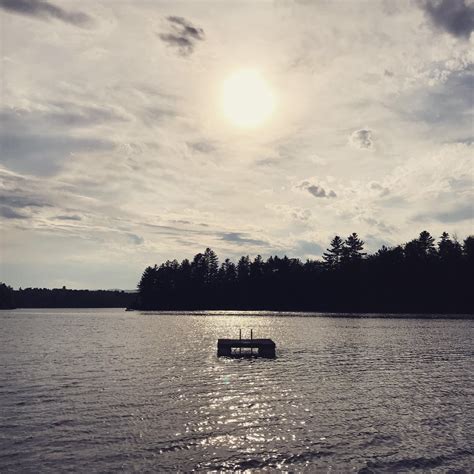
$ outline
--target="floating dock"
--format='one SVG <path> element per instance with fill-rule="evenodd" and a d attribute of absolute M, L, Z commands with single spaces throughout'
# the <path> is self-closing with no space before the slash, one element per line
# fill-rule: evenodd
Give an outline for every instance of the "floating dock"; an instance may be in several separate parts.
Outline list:
<path fill-rule="evenodd" d="M 217 346 L 217 356 L 221 358 L 221 356 L 238 358 L 243 357 L 251 357 L 276 358 L 276 344 L 270 339 L 253 339 L 253 332 L 251 329 L 251 335 L 250 339 L 242 339 L 240 330 L 239 339 L 218 339 Z"/>

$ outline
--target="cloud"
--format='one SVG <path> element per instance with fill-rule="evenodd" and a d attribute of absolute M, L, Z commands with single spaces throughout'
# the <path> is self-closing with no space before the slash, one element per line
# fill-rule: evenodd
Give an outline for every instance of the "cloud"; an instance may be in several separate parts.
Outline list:
<path fill-rule="evenodd" d="M 387 234 L 390 234 L 396 230 L 395 226 L 389 225 L 388 225 L 384 222 L 380 220 L 370 217 L 361 217 L 362 221 L 369 225 L 371 227 L 377 228 L 378 230 L 383 232 Z"/>
<path fill-rule="evenodd" d="M 474 3 L 468 3 L 464 0 L 425 0 L 422 4 L 423 9 L 434 25 L 438 28 L 447 32 L 456 37 L 469 39 L 471 33 L 474 29 Z"/>
<path fill-rule="evenodd" d="M 107 139 L 97 135 L 89 137 L 83 134 L 74 134 L 73 124 L 85 126 L 85 122 L 94 125 L 110 116 L 106 113 L 94 112 L 83 115 L 75 113 L 57 112 L 45 112 L 5 109 L 0 112 L 0 121 L 1 125 L 0 138 L 3 163 L 8 165 L 12 170 L 23 172 L 30 174 L 47 175 L 54 174 L 64 163 L 65 159 L 73 153 L 110 150 L 115 146 Z"/>
<path fill-rule="evenodd" d="M 50 204 L 44 201 L 43 199 L 35 197 L 31 197 L 26 195 L 16 194 L 19 190 L 6 191 L 0 192 L 0 201 L 4 204 L 9 206 L 13 208 L 38 207 L 50 207 Z"/>
<path fill-rule="evenodd" d="M 300 256 L 298 257 L 304 256 L 308 257 L 309 256 L 313 257 L 316 256 L 321 256 L 324 250 L 320 245 L 312 241 L 298 240 L 294 249 L 295 255 Z"/>
<path fill-rule="evenodd" d="M 161 126 L 164 121 L 177 117 L 179 115 L 176 111 L 169 108 L 157 107 L 151 106 L 153 107 L 147 107 L 142 110 L 140 115 L 141 115 L 143 121 L 148 125 L 156 125 L 158 122 Z"/>
<path fill-rule="evenodd" d="M 77 215 L 59 215 L 54 218 L 58 220 L 73 221 L 80 221 L 82 220 L 81 216 Z"/>
<path fill-rule="evenodd" d="M 85 13 L 78 11 L 68 11 L 58 6 L 46 1 L 38 0 L 0 0 L 0 8 L 12 13 L 28 16 L 44 20 L 56 19 L 80 27 L 88 27 L 93 23 L 93 19 Z"/>
<path fill-rule="evenodd" d="M 229 232 L 221 234 L 221 240 L 234 243 L 238 245 L 246 245 L 267 246 L 268 242 L 262 240 L 249 238 L 245 236 L 246 234 L 235 232 Z"/>
<path fill-rule="evenodd" d="M 361 149 L 373 149 L 374 147 L 372 136 L 372 130 L 368 129 L 362 129 L 355 131 L 350 135 L 349 140 L 350 144 L 356 148 Z"/>
<path fill-rule="evenodd" d="M 75 128 L 82 128 L 105 124 L 113 122 L 124 122 L 129 121 L 129 117 L 111 107 L 80 104 L 72 102 L 60 101 L 53 101 L 49 103 L 43 103 L 29 109 L 15 108 L 3 108 L 0 112 L 0 120 L 3 126 L 8 126 L 17 128 L 26 123 L 30 126 L 43 130 L 54 127 Z"/>
<path fill-rule="evenodd" d="M 207 140 L 204 140 L 200 141 L 195 141 L 187 142 L 187 145 L 192 149 L 197 152 L 205 154 L 211 153 L 215 151 L 216 147 L 211 141 Z"/>
<path fill-rule="evenodd" d="M 159 34 L 160 39 L 171 47 L 177 48 L 180 55 L 187 56 L 193 53 L 195 46 L 198 41 L 203 41 L 205 37 L 203 29 L 192 25 L 192 24 L 182 17 L 174 16 L 167 17 L 168 25 L 171 31 L 172 32 Z"/>
<path fill-rule="evenodd" d="M 295 220 L 304 221 L 308 221 L 312 216 L 311 210 L 297 207 L 290 206 L 285 204 L 269 204 L 265 206 L 271 210 L 277 213 L 277 214 L 285 216 Z"/>
<path fill-rule="evenodd" d="M 436 128 L 439 133 L 443 130 L 445 138 L 451 131 L 451 140 L 465 139 L 467 135 L 472 134 L 472 122 L 468 119 L 472 111 L 472 93 L 474 85 L 474 70 L 471 64 L 465 66 L 465 70 L 454 71 L 446 70 L 447 78 L 421 91 L 409 95 L 398 103 L 401 116 L 415 122 L 424 122 L 430 126 L 432 134 Z M 449 125 L 451 130 L 446 130 Z"/>
<path fill-rule="evenodd" d="M 312 182 L 305 180 L 295 186 L 298 189 L 304 190 L 308 192 L 313 196 L 317 198 L 333 198 L 338 197 L 334 190 L 327 190 L 319 184 L 310 183 Z"/>
<path fill-rule="evenodd" d="M 374 181 L 369 183 L 369 189 L 375 191 L 378 195 L 378 196 L 382 197 L 387 195 L 390 194 L 390 189 L 385 186 L 384 186 L 379 183 Z"/>
<path fill-rule="evenodd" d="M 445 211 L 430 212 L 416 215 L 413 221 L 427 221 L 434 220 L 445 224 L 450 223 L 455 223 L 467 220 L 472 220 L 474 217 L 474 205 L 470 202 L 468 203 L 455 206 Z"/>
<path fill-rule="evenodd" d="M 0 206 L 0 216 L 5 218 L 8 219 L 27 219 L 29 216 L 26 215 L 18 212 L 15 210 L 7 206 Z"/>
<path fill-rule="evenodd" d="M 128 237 L 130 242 L 135 245 L 140 245 L 144 243 L 144 241 L 143 237 L 137 235 L 132 233 L 127 234 Z"/>

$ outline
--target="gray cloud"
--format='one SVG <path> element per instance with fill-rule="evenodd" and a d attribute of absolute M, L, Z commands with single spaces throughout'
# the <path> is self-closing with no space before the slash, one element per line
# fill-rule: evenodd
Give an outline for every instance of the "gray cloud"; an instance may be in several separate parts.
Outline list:
<path fill-rule="evenodd" d="M 283 160 L 279 157 L 277 158 L 266 158 L 260 159 L 255 162 L 257 164 L 255 165 L 261 166 L 268 167 L 266 166 L 272 167 L 281 163 L 282 161 Z"/>
<path fill-rule="evenodd" d="M 380 183 L 375 182 L 371 182 L 369 186 L 370 188 L 371 189 L 378 192 L 381 197 L 388 195 L 390 192 L 389 188 L 386 187 L 381 185 Z"/>
<path fill-rule="evenodd" d="M 180 55 L 187 56 L 193 53 L 195 46 L 198 41 L 203 41 L 205 37 L 203 29 L 195 26 L 182 17 L 174 16 L 167 17 L 169 27 L 172 30 L 168 33 L 158 34 L 161 40 L 170 46 L 177 48 Z"/>
<path fill-rule="evenodd" d="M 20 213 L 13 209 L 7 206 L 0 206 L 0 216 L 5 218 L 8 219 L 26 219 L 30 216 L 28 216 L 22 213 Z"/>
<path fill-rule="evenodd" d="M 395 231 L 395 227 L 386 224 L 382 221 L 369 217 L 364 217 L 361 219 L 369 225 L 369 226 L 374 227 L 381 231 L 389 234 Z"/>
<path fill-rule="evenodd" d="M 54 218 L 58 220 L 73 221 L 80 221 L 82 220 L 81 216 L 77 215 L 59 215 Z"/>
<path fill-rule="evenodd" d="M 32 197 L 20 194 L 18 194 L 24 192 L 18 189 L 17 189 L 12 189 L 14 190 L 0 192 L 0 200 L 3 204 L 13 208 L 40 207 L 51 207 L 51 205 L 42 199 L 36 197 Z"/>
<path fill-rule="evenodd" d="M 469 39 L 471 33 L 474 29 L 474 3 L 468 3 L 464 0 L 426 0 L 421 3 L 422 8 L 435 26 L 440 29 L 446 31 L 454 36 Z"/>
<path fill-rule="evenodd" d="M 369 129 L 359 129 L 361 130 L 354 131 L 349 138 L 349 142 L 356 148 L 361 149 L 373 149 L 374 145 L 373 146 L 372 131 Z"/>
<path fill-rule="evenodd" d="M 324 250 L 319 244 L 311 241 L 300 240 L 295 247 L 294 251 L 296 256 L 300 257 L 303 256 L 321 256 Z"/>
<path fill-rule="evenodd" d="M 40 0 L 0 0 L 0 8 L 8 12 L 45 20 L 56 19 L 80 27 L 87 27 L 93 24 L 93 19 L 85 13 L 78 11 L 68 11 L 58 6 L 46 1 Z"/>
<path fill-rule="evenodd" d="M 317 185 L 305 180 L 298 184 L 296 188 L 307 191 L 313 196 L 317 198 L 336 198 L 337 194 L 332 190 L 327 190 L 321 186 Z"/>
<path fill-rule="evenodd" d="M 57 126 L 69 128 L 74 127 L 80 128 L 103 124 L 109 122 L 123 122 L 129 120 L 125 116 L 110 108 L 55 101 L 47 104 L 48 110 L 31 110 L 6 108 L 0 111 L 0 119 L 2 126 L 16 128 L 23 126 L 27 124 L 32 127 L 45 129 L 53 126 Z"/>
<path fill-rule="evenodd" d="M 141 114 L 142 116 L 142 120 L 148 125 L 153 125 L 159 123 L 161 124 L 164 120 L 171 119 L 178 116 L 177 112 L 168 108 L 152 107 L 147 107 L 142 110 Z"/>
<path fill-rule="evenodd" d="M 73 118 L 66 113 L 66 117 L 62 112 L 41 113 L 8 109 L 0 112 L 0 142 L 3 162 L 12 170 L 30 174 L 45 175 L 54 174 L 71 153 L 109 150 L 113 148 L 114 144 L 106 139 L 100 137 L 72 136 L 71 128 L 67 123 L 75 122 L 76 124 L 82 120 L 77 117 Z M 58 130 L 58 126 L 61 122 L 67 130 Z"/>
<path fill-rule="evenodd" d="M 113 145 L 101 139 L 89 138 L 77 138 L 60 135 L 45 136 L 27 133 L 23 134 L 11 134 L 1 132 L 0 135 L 0 140 L 3 156 L 3 160 L 12 170 L 44 176 L 54 174 L 65 163 L 65 159 L 72 153 L 83 152 L 96 152 L 111 149 Z"/>
<path fill-rule="evenodd" d="M 415 121 L 422 121 L 443 131 L 450 125 L 454 132 L 453 141 L 463 140 L 468 133 L 472 133 L 472 122 L 466 120 L 470 115 L 472 107 L 472 93 L 474 85 L 474 70 L 471 65 L 464 70 L 453 73 L 444 81 L 424 90 L 408 95 L 397 104 L 400 115 Z"/>
<path fill-rule="evenodd" d="M 427 212 L 418 214 L 413 217 L 412 221 L 416 222 L 423 221 L 432 221 L 434 220 L 446 224 L 459 222 L 473 219 L 474 215 L 474 205 L 470 202 L 466 203 L 463 203 L 451 208 L 447 208 L 446 210 L 433 212 Z"/>
<path fill-rule="evenodd" d="M 267 246 L 268 242 L 262 240 L 249 238 L 245 236 L 245 234 L 237 232 L 231 232 L 227 233 L 223 233 L 221 236 L 221 240 L 234 243 L 238 245 L 248 245 Z"/>
<path fill-rule="evenodd" d="M 127 235 L 131 243 L 135 245 L 140 245 L 144 243 L 144 241 L 143 237 L 137 235 L 132 233 L 127 234 Z"/>
<path fill-rule="evenodd" d="M 205 154 L 214 152 L 216 149 L 215 145 L 210 141 L 206 140 L 202 140 L 204 141 L 188 142 L 187 141 L 187 145 L 192 149 L 200 153 L 204 153 Z"/>

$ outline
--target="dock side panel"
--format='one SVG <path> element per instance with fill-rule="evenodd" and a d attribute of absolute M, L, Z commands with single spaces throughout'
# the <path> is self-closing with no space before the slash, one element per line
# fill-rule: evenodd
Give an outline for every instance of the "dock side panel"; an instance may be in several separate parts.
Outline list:
<path fill-rule="evenodd" d="M 226 357 L 230 357 L 232 354 L 231 349 L 231 345 L 229 344 L 223 343 L 219 341 L 218 340 L 217 349 L 217 356 L 219 357 L 223 356 Z"/>

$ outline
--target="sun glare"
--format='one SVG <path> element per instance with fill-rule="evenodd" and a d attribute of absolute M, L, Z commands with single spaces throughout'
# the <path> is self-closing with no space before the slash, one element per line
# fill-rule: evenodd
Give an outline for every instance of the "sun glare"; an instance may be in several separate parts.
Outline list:
<path fill-rule="evenodd" d="M 257 71 L 251 70 L 242 70 L 234 73 L 224 82 L 222 90 L 222 104 L 224 113 L 231 122 L 240 127 L 247 128 L 257 127 L 270 117 L 274 110 L 275 106 L 275 101 L 271 89 L 265 80 Z"/>

